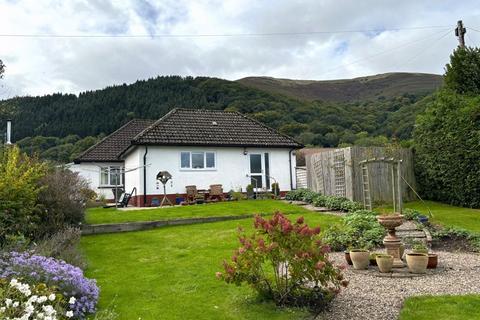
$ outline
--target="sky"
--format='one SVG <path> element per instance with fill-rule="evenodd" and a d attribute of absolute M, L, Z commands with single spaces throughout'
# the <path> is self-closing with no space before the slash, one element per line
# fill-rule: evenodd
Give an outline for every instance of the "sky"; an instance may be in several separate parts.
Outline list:
<path fill-rule="evenodd" d="M 0 99 L 20 95 L 41 95 L 59 92 L 77 94 L 82 91 L 98 89 L 117 84 L 129 83 L 161 75 L 210 76 L 233 80 L 249 76 L 264 76 L 295 79 L 323 80 L 351 78 L 389 72 L 420 72 L 441 74 L 450 54 L 458 44 L 454 31 L 457 20 L 462 19 L 467 28 L 466 43 L 472 46 L 480 46 L 480 7 L 476 0 L 450 1 L 433 0 L 373 1 L 312 0 L 298 1 L 266 0 L 164 0 L 160 1 L 144 0 L 103 1 L 99 0 L 0 0 L 0 58 L 6 66 L 4 77 L 0 82 Z"/>

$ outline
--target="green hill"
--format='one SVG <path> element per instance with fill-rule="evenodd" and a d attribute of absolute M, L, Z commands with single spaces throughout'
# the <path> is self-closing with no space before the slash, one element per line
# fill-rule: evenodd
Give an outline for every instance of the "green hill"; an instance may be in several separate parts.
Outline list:
<path fill-rule="evenodd" d="M 283 82 L 281 88 L 290 87 L 288 94 L 280 89 L 260 89 L 249 84 L 245 85 L 248 79 L 266 79 L 262 78 L 248 78 L 237 81 L 229 81 L 215 78 L 167 76 L 138 81 L 132 84 L 117 85 L 98 90 L 85 92 L 78 95 L 58 94 L 34 97 L 20 97 L 0 102 L 0 118 L 13 118 L 13 139 L 25 150 L 31 153 L 38 152 L 42 157 L 59 161 L 68 161 L 105 134 L 109 134 L 132 118 L 142 118 L 157 119 L 175 107 L 235 110 L 249 115 L 297 139 L 307 145 L 331 147 L 341 144 L 383 144 L 389 136 L 404 140 L 409 139 L 416 114 L 424 108 L 429 95 L 439 85 L 438 76 L 410 74 L 389 74 L 379 76 L 348 80 L 328 81 L 299 81 L 273 79 L 274 83 Z M 337 93 L 324 96 L 322 92 L 334 92 L 330 88 L 334 83 L 338 83 Z M 291 88 L 312 88 L 319 90 L 295 90 Z M 341 98 L 342 90 L 351 94 Z M 327 88 L 319 89 L 327 83 Z M 311 98 L 316 91 L 315 99 Z"/>
<path fill-rule="evenodd" d="M 388 98 L 393 97 L 407 93 L 416 95 L 430 93 L 440 87 L 443 81 L 442 76 L 433 74 L 411 73 L 387 73 L 385 74 L 349 79 L 322 81 L 280 79 L 268 77 L 247 77 L 236 81 L 250 87 L 260 89 L 268 92 L 282 94 L 290 97 L 308 100 L 316 100 L 342 102 L 346 102 L 360 100 L 368 100 L 375 99 L 381 96 Z"/>

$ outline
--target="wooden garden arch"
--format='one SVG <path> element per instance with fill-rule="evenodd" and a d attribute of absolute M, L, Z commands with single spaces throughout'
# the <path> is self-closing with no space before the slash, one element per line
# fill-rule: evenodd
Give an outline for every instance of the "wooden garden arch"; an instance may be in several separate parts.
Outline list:
<path fill-rule="evenodd" d="M 395 212 L 402 213 L 402 209 L 403 205 L 402 196 L 401 181 L 402 177 L 401 172 L 402 160 L 397 159 L 393 158 L 388 158 L 382 157 L 380 158 L 375 158 L 363 160 L 359 162 L 361 168 L 362 178 L 362 185 L 364 208 L 368 210 L 372 210 L 372 202 L 370 190 L 370 179 L 369 174 L 368 165 L 374 163 L 382 163 L 391 164 L 392 187 L 393 205 L 393 211 Z"/>

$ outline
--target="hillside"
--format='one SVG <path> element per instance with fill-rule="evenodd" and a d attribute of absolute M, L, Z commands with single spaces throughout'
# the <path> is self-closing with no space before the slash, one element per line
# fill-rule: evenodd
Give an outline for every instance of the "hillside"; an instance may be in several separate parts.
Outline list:
<path fill-rule="evenodd" d="M 347 102 L 361 100 L 368 100 L 375 99 L 381 96 L 389 98 L 401 95 L 406 93 L 415 95 L 429 93 L 435 90 L 442 84 L 443 80 L 442 76 L 433 74 L 411 73 L 388 73 L 372 76 L 362 77 L 358 78 L 326 81 L 300 80 L 281 79 L 268 77 L 247 77 L 236 81 L 251 88 L 255 88 L 269 92 L 281 94 L 294 98 L 309 100 L 316 100 L 338 102 Z"/>
<path fill-rule="evenodd" d="M 392 136 L 404 141 L 410 138 L 416 114 L 424 109 L 428 96 L 433 90 L 434 86 L 427 87 L 425 79 L 418 88 L 411 82 L 396 79 L 419 79 L 417 75 L 396 74 L 364 78 L 364 90 L 357 89 L 357 96 L 362 97 L 345 101 L 310 100 L 300 99 L 296 96 L 279 94 L 270 90 L 263 90 L 243 84 L 244 80 L 238 82 L 206 77 L 192 77 L 164 76 L 82 93 L 78 96 L 70 94 L 57 94 L 35 97 L 20 97 L 0 102 L 0 118 L 13 118 L 13 139 L 25 150 L 31 153 L 38 152 L 42 157 L 63 162 L 68 161 L 102 136 L 110 133 L 132 118 L 157 119 L 175 107 L 233 110 L 246 114 L 284 133 L 292 136 L 306 145 L 330 147 L 355 143 L 380 145 Z M 347 84 L 361 81 L 354 79 L 327 82 L 341 84 L 338 88 L 348 88 Z M 300 81 L 307 86 L 318 86 L 318 81 Z M 295 83 L 299 87 L 298 81 L 288 80 L 274 80 Z M 352 92 L 354 85 L 350 85 L 347 91 Z"/>

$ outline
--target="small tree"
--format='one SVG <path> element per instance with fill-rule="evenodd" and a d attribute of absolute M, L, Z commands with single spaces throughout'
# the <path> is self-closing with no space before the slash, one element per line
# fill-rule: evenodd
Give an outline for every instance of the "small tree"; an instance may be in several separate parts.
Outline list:
<path fill-rule="evenodd" d="M 0 247 L 10 239 L 16 237 L 21 237 L 32 238 L 36 232 L 40 218 L 40 213 L 37 201 L 37 197 L 41 190 L 40 179 L 45 175 L 46 169 L 46 165 L 33 158 L 21 153 L 18 147 L 12 146 L 0 150 Z"/>
<path fill-rule="evenodd" d="M 263 297 L 267 299 L 273 299 L 277 305 L 288 306 L 307 306 L 317 311 L 321 309 L 339 292 L 342 285 L 347 286 L 348 282 L 344 280 L 341 270 L 343 266 L 336 266 L 328 259 L 329 246 L 323 244 L 318 236 L 320 228 L 311 228 L 304 223 L 303 216 L 293 223 L 281 213 L 276 213 L 269 221 L 257 215 L 254 222 L 255 232 L 249 236 L 245 234 L 243 230 L 239 229 L 239 239 L 241 246 L 234 254 L 230 262 L 224 261 L 224 273 L 217 272 L 217 277 L 222 279 L 228 283 L 239 285 L 246 283 L 250 285 Z"/>

